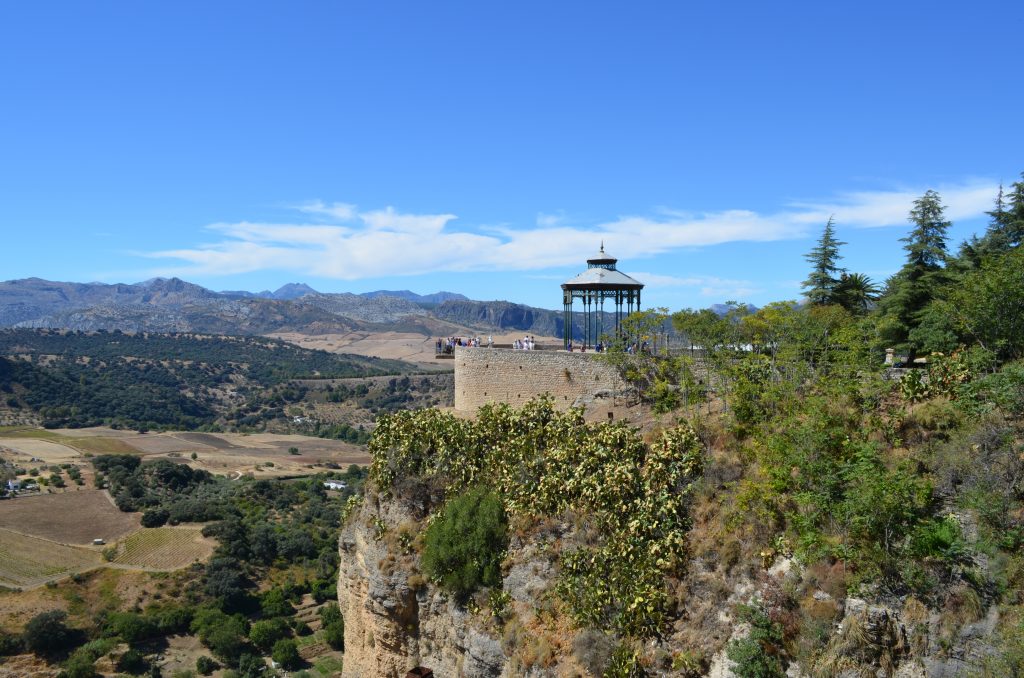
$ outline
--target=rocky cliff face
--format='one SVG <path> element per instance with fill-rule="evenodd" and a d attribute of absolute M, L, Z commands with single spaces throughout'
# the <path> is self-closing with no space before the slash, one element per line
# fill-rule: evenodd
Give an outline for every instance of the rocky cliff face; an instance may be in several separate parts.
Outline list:
<path fill-rule="evenodd" d="M 498 301 L 486 302 L 449 300 L 432 309 L 432 314 L 437 318 L 469 327 L 496 328 L 504 330 L 520 330 L 537 335 L 562 337 L 564 333 L 563 328 L 563 318 L 561 312 L 536 308 L 514 303 Z"/>
<path fill-rule="evenodd" d="M 431 668 L 437 677 L 458 676 L 477 678 L 519 675 L 511 672 L 499 640 L 465 609 L 425 582 L 416 570 L 415 559 L 402 554 L 396 535 L 415 520 L 417 508 L 398 501 L 377 502 L 372 496 L 349 521 L 340 538 L 341 560 L 338 588 L 339 603 L 345 619 L 345 646 L 344 675 L 353 678 L 404 678 L 408 670 L 420 666 Z"/>
<path fill-rule="evenodd" d="M 338 596 L 345 619 L 344 676 L 358 678 L 403 678 L 411 668 L 430 667 L 437 678 L 462 677 L 474 678 L 600 676 L 614 649 L 608 636 L 601 631 L 573 628 L 551 605 L 551 589 L 558 572 L 551 544 L 571 544 L 575 538 L 571 520 L 537 525 L 512 540 L 502 582 L 508 606 L 499 620 L 485 602 L 461 607 L 421 576 L 412 544 L 426 517 L 423 501 L 370 495 L 342 529 Z M 794 590 L 806 591 L 801 607 L 813 606 L 823 622 L 825 651 L 809 667 L 793 656 L 785 674 L 794 678 L 812 676 L 926 678 L 951 678 L 977 672 L 985 659 L 996 651 L 1000 615 L 996 606 L 969 605 L 957 612 L 930 610 L 914 598 L 877 600 L 846 596 L 840 591 L 825 592 L 813 575 L 788 558 L 779 557 L 767 568 L 710 569 L 695 558 L 681 587 L 680 614 L 662 638 L 644 644 L 646 676 L 734 678 L 736 666 L 727 656 L 727 646 L 750 636 L 752 627 L 737 617 L 738 606 L 755 603 L 771 609 Z"/>

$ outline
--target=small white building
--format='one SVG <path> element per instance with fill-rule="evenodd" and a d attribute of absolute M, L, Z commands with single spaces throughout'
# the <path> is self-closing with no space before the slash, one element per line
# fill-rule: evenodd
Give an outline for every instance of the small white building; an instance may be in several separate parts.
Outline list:
<path fill-rule="evenodd" d="M 347 486 L 346 482 L 335 480 L 329 480 L 322 483 L 326 489 L 335 490 L 344 490 Z"/>

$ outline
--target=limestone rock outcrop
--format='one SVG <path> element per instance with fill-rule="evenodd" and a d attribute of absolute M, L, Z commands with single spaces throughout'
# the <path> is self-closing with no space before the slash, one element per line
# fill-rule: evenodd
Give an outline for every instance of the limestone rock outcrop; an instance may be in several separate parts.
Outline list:
<path fill-rule="evenodd" d="M 345 619 L 345 643 L 344 676 L 355 678 L 403 678 L 410 669 L 420 666 L 432 669 L 436 677 L 498 678 L 511 675 L 499 640 L 478 627 L 469 613 L 437 589 L 423 582 L 408 561 L 397 559 L 388 541 L 379 537 L 381 531 L 407 522 L 411 513 L 397 501 L 374 505 L 373 500 L 368 501 L 348 522 L 340 538 L 341 560 L 338 587 L 339 603 Z"/>

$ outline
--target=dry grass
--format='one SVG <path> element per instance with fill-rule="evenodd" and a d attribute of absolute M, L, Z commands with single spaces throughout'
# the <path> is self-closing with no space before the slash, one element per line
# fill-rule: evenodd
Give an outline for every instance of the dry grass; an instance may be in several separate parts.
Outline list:
<path fill-rule="evenodd" d="M 0 528 L 67 544 L 91 544 L 93 539 L 100 538 L 110 542 L 137 529 L 139 525 L 139 515 L 121 512 L 111 502 L 105 492 L 94 490 L 74 490 L 63 493 L 24 497 L 0 503 Z"/>
<path fill-rule="evenodd" d="M 18 437 L 8 436 L 0 438 L 0 447 L 7 447 L 23 457 L 34 457 L 42 460 L 49 464 L 58 464 L 68 462 L 74 462 L 80 460 L 81 456 L 78 450 L 55 441 L 62 439 L 55 437 L 30 436 Z M 20 462 L 28 462 L 24 459 L 19 459 Z"/>
<path fill-rule="evenodd" d="M 18 426 L 0 426 L 0 436 L 7 438 L 16 438 L 20 439 L 24 438 L 37 439 L 52 439 L 59 438 L 59 435 L 49 430 L 32 427 Z"/>
<path fill-rule="evenodd" d="M 86 436 L 82 437 L 73 437 L 60 440 L 62 444 L 68 445 L 84 453 L 95 454 L 138 454 L 139 450 L 119 438 L 108 438 L 93 436 Z"/>
<path fill-rule="evenodd" d="M 94 568 L 102 562 L 99 553 L 91 549 L 65 545 L 6 530 L 0 528 L 0 585 L 16 588 L 28 588 L 78 572 Z"/>

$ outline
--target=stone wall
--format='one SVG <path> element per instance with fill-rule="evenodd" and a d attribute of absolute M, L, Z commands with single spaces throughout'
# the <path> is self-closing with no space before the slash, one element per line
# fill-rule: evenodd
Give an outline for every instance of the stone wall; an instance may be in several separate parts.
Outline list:
<path fill-rule="evenodd" d="M 566 409 L 581 401 L 593 400 L 595 395 L 612 398 L 623 390 L 623 384 L 616 370 L 592 353 L 570 353 L 558 350 L 544 350 L 524 351 L 519 350 L 457 347 L 455 353 L 455 411 L 470 414 L 483 404 L 491 402 L 503 402 L 517 407 L 542 394 L 551 393 L 558 409 Z"/>

